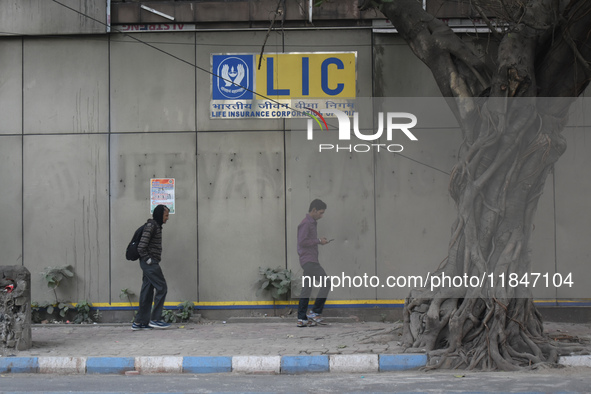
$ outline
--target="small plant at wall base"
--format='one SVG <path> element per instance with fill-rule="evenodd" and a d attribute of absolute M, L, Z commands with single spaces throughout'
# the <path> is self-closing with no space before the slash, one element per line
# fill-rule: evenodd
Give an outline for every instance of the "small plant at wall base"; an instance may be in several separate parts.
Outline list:
<path fill-rule="evenodd" d="M 64 319 L 73 306 L 67 302 L 63 301 L 59 301 L 56 289 L 65 282 L 66 279 L 74 278 L 75 274 L 71 265 L 61 267 L 46 267 L 40 274 L 49 289 L 53 291 L 55 299 L 55 302 L 51 302 L 41 303 L 33 302 L 31 306 L 32 310 L 32 320 L 36 323 L 42 322 L 41 311 L 44 309 L 48 318 L 57 310 L 59 311 L 59 316 Z"/>
<path fill-rule="evenodd" d="M 260 278 L 256 285 L 258 289 L 256 293 L 257 296 L 264 292 L 268 292 L 274 300 L 289 300 L 291 297 L 291 291 L 292 281 L 294 280 L 292 271 L 290 270 L 279 267 L 274 269 L 259 267 L 259 272 Z"/>
<path fill-rule="evenodd" d="M 77 303 L 75 307 L 77 311 L 77 313 L 73 319 L 73 323 L 79 324 L 84 323 L 92 323 L 94 322 L 90 316 L 91 312 L 91 304 L 84 300 Z"/>
<path fill-rule="evenodd" d="M 33 323 L 41 323 L 42 319 L 40 310 L 45 307 L 40 305 L 40 304 L 36 302 L 32 302 L 31 305 L 31 319 Z"/>
<path fill-rule="evenodd" d="M 48 288 L 53 290 L 55 296 L 56 304 L 59 303 L 56 290 L 60 285 L 64 279 L 70 279 L 74 277 L 73 267 L 70 265 L 62 267 L 46 267 L 44 271 L 40 273 L 46 283 Z"/>
<path fill-rule="evenodd" d="M 176 323 L 177 319 L 181 322 L 188 322 L 193 315 L 195 306 L 193 302 L 188 301 L 184 301 L 176 306 L 180 309 L 177 311 L 170 309 L 164 309 L 162 316 L 164 321 L 170 323 Z"/>
<path fill-rule="evenodd" d="M 128 301 L 131 307 L 133 306 L 132 304 L 131 297 L 135 296 L 135 293 L 127 288 L 123 289 L 121 289 L 119 296 L 120 299 L 122 299 L 126 298 Z"/>
<path fill-rule="evenodd" d="M 121 289 L 119 296 L 120 299 L 128 298 L 127 299 L 131 308 L 133 308 L 133 305 L 131 299 L 135 294 L 135 293 L 127 288 L 123 288 L 125 289 Z M 133 313 L 132 322 L 133 322 L 137 313 L 137 309 L 136 311 L 133 311 Z"/>
<path fill-rule="evenodd" d="M 32 316 L 31 317 L 33 323 L 43 323 L 42 314 L 42 310 L 45 310 L 46 314 L 48 318 L 57 310 L 59 311 L 59 315 L 62 319 L 66 317 L 67 313 L 73 308 L 69 303 L 65 302 L 59 302 L 53 303 L 49 302 L 43 303 L 32 302 L 31 305 Z"/>

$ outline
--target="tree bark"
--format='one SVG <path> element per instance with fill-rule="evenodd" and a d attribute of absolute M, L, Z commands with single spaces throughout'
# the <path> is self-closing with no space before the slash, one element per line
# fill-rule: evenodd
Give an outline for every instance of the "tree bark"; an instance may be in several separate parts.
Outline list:
<path fill-rule="evenodd" d="M 566 123 L 569 106 L 587 87 L 591 68 L 587 59 L 591 59 L 591 0 L 535 0 L 505 3 L 501 0 L 473 1 L 479 10 L 504 10 L 505 24 L 494 36 L 500 38 L 492 62 L 480 57 L 446 25 L 423 10 L 422 3 L 415 0 L 395 0 L 381 3 L 381 10 L 391 21 L 416 55 L 430 68 L 441 91 L 457 119 L 464 137 L 461 153 L 450 179 L 450 193 L 457 205 L 458 216 L 452 232 L 447 259 L 424 288 L 413 290 L 405 302 L 403 342 L 409 351 L 428 351 L 432 368 L 454 368 L 514 370 L 541 363 L 557 361 L 557 352 L 544 335 L 542 319 L 533 302 L 529 284 L 521 283 L 531 269 L 530 240 L 535 212 L 548 175 L 567 146 L 561 134 Z M 445 276 L 454 277 L 480 278 L 479 284 L 433 286 Z"/>

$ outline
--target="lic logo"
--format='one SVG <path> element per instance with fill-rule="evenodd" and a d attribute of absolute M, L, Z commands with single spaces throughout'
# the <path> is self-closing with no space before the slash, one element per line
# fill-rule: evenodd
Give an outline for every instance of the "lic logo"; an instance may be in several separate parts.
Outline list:
<path fill-rule="evenodd" d="M 217 100 L 248 100 L 253 99 L 253 95 L 252 91 L 253 81 L 252 69 L 254 62 L 254 55 L 212 55 L 213 76 L 212 91 L 212 99 Z"/>

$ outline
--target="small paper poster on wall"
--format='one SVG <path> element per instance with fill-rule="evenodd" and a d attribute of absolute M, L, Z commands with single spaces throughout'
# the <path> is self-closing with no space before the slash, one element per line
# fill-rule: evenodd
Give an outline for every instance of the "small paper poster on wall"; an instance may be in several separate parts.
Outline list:
<path fill-rule="evenodd" d="M 175 213 L 175 178 L 159 178 L 157 179 L 151 179 L 150 196 L 150 212 L 153 213 L 155 207 L 161 204 L 167 206 L 170 211 L 170 215 Z"/>

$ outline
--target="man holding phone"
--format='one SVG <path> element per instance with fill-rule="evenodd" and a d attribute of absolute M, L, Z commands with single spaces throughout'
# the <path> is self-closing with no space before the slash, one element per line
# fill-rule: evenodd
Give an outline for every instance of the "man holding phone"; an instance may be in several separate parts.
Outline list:
<path fill-rule="evenodd" d="M 304 271 L 303 276 L 311 279 L 304 281 L 299 301 L 297 326 L 301 327 L 314 326 L 319 323 L 322 324 L 323 320 L 321 316 L 329 289 L 326 285 L 324 278 L 327 274 L 319 263 L 319 258 L 318 245 L 325 245 L 330 242 L 325 237 L 319 238 L 317 234 L 317 221 L 322 218 L 327 207 L 326 203 L 318 199 L 316 199 L 311 202 L 308 213 L 299 225 L 297 235 L 297 247 L 300 263 Z M 315 283 L 320 285 L 318 294 L 311 312 L 307 314 L 307 310 L 312 287 Z"/>

